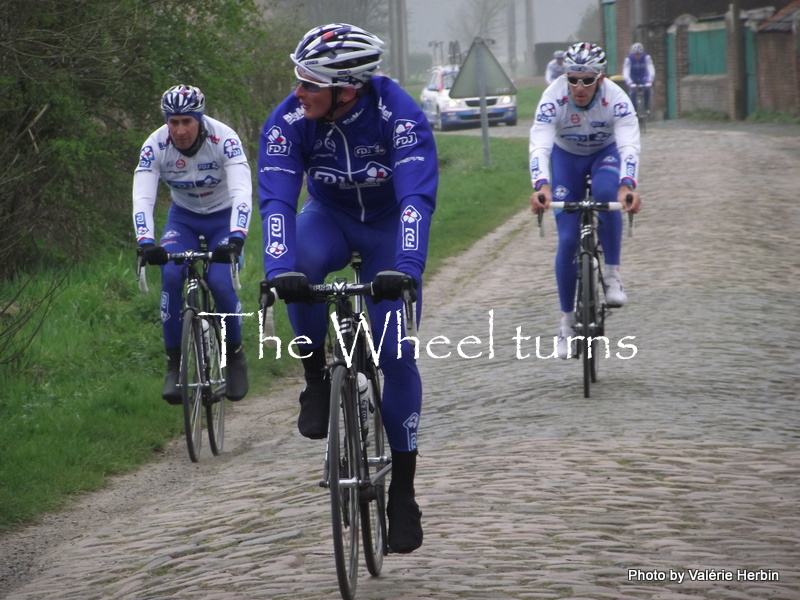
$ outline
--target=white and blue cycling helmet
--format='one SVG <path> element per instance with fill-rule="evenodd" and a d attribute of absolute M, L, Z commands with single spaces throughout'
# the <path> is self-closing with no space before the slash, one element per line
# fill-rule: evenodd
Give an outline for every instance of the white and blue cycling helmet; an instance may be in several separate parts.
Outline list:
<path fill-rule="evenodd" d="M 644 48 L 643 44 L 639 43 L 634 43 L 631 47 L 630 53 L 633 54 L 644 54 Z"/>
<path fill-rule="evenodd" d="M 384 42 L 374 35 L 356 26 L 342 23 L 333 23 L 313 28 L 307 32 L 290 58 L 299 68 L 312 75 L 321 82 L 337 87 L 350 86 L 360 88 L 374 75 L 380 63 Z"/>
<path fill-rule="evenodd" d="M 573 45 L 567 50 L 564 63 L 568 72 L 575 73 L 582 73 L 603 74 L 606 66 L 606 55 L 603 49 L 598 45 L 588 42 L 581 42 Z"/>
<path fill-rule="evenodd" d="M 200 120 L 204 112 L 205 104 L 205 99 L 204 95 L 199 88 L 193 86 L 181 84 L 171 87 L 163 94 L 161 102 L 161 109 L 167 119 L 171 116 L 177 114 L 187 114 L 199 120 Z"/>

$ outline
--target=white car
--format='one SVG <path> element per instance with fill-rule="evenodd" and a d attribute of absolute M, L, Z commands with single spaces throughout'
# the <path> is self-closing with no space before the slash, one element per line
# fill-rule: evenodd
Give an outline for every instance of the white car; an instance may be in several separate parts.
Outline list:
<path fill-rule="evenodd" d="M 444 130 L 464 125 L 481 126 L 480 97 L 470 98 L 451 99 L 449 93 L 456 79 L 458 72 L 458 66 L 434 67 L 427 84 L 421 93 L 421 107 L 433 127 Z M 517 118 L 516 99 L 515 95 L 486 96 L 487 112 L 489 124 L 503 123 L 512 126 L 517 124 Z"/>

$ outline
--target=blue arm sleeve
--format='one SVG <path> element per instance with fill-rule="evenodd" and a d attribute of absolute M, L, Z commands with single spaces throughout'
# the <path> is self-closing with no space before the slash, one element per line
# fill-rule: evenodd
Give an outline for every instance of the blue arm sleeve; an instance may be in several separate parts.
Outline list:
<path fill-rule="evenodd" d="M 292 122 L 284 118 L 288 114 L 294 114 L 291 104 L 293 97 L 289 97 L 277 108 L 265 123 L 260 139 L 258 165 L 259 208 L 262 220 L 264 247 L 264 271 L 269 279 L 280 273 L 294 270 L 296 257 L 296 232 L 295 221 L 298 198 L 303 182 L 302 138 L 298 128 L 292 127 Z"/>
<path fill-rule="evenodd" d="M 420 281 L 426 263 L 432 215 L 435 211 L 438 182 L 438 164 L 434 136 L 427 119 L 418 106 L 406 93 L 396 95 L 397 101 L 391 110 L 397 118 L 391 121 L 395 192 L 401 213 L 397 245 L 396 269 L 411 275 Z"/>

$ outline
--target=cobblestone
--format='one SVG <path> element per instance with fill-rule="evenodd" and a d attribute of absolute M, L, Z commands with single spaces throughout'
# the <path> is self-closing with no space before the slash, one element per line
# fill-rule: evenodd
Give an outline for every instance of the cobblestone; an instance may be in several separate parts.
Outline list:
<path fill-rule="evenodd" d="M 643 139 L 645 207 L 623 249 L 623 273 L 630 302 L 611 316 L 606 331 L 613 343 L 590 400 L 582 397 L 580 363 L 535 357 L 535 337 L 540 336 L 546 354 L 559 319 L 552 264 L 557 236 L 551 219 L 546 237 L 539 238 L 532 215 L 523 211 L 427 282 L 420 362 L 425 390 L 417 487 L 425 529 L 425 544 L 413 555 L 388 555 L 381 578 L 360 575 L 359 597 L 377 600 L 581 600 L 799 599 L 800 590 L 800 424 L 797 417 L 800 254 L 792 247 L 800 232 L 799 173 L 800 137 L 747 128 L 683 129 L 652 124 Z M 35 569 L 8 590 L 8 600 L 339 599 L 333 562 L 327 493 L 318 486 L 325 443 L 301 439 L 294 426 L 298 380 L 292 377 L 264 398 L 253 398 L 233 407 L 227 453 L 192 466 L 183 452 L 172 453 L 175 483 L 150 490 L 144 473 L 130 479 L 147 497 L 122 508 L 102 507 L 95 523 L 35 558 Z M 437 335 L 451 340 L 431 347 L 444 358 L 431 358 L 423 345 Z M 236 438 L 247 422 L 257 429 L 250 437 Z M 516 329 L 528 337 L 517 358 Z M 629 335 L 637 353 L 616 344 Z"/>

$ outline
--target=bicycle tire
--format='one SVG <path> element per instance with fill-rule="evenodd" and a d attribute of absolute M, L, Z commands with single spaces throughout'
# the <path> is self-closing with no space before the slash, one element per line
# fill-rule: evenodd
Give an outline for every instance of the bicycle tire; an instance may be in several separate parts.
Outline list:
<path fill-rule="evenodd" d="M 579 317 L 582 325 L 580 345 L 582 356 L 584 397 L 589 398 L 591 394 L 592 372 L 592 363 L 594 356 L 591 339 L 593 334 L 592 325 L 595 321 L 594 316 L 594 304 L 592 300 L 593 292 L 592 263 L 593 256 L 589 253 L 581 253 L 579 290 L 580 306 Z"/>
<path fill-rule="evenodd" d="M 646 133 L 646 120 L 647 120 L 645 104 L 645 94 L 643 88 L 639 86 L 636 93 L 637 97 L 637 114 L 639 121 L 640 133 Z"/>
<path fill-rule="evenodd" d="M 202 347 L 201 319 L 198 318 L 194 309 L 188 308 L 183 312 L 183 320 L 181 350 L 180 382 L 184 419 L 185 437 L 190 458 L 194 463 L 199 460 L 202 444 L 203 388 L 203 383 L 205 368 Z"/>
<path fill-rule="evenodd" d="M 357 464 L 360 442 L 354 439 L 361 434 L 354 419 L 360 418 L 350 408 L 355 406 L 357 390 L 348 369 L 340 365 L 333 369 L 331 381 L 330 413 L 328 443 L 329 478 L 328 482 L 331 502 L 331 515 L 335 563 L 339 587 L 343 600 L 355 600 L 358 571 L 360 508 L 359 501 L 359 489 L 357 484 L 343 485 L 343 480 L 357 481 L 358 475 Z"/>
<path fill-rule="evenodd" d="M 381 572 L 384 557 L 388 552 L 386 517 L 386 486 L 385 477 L 367 487 L 368 493 L 363 494 L 361 504 L 361 524 L 365 561 L 369 574 L 376 578 Z M 386 441 L 381 410 L 381 390 L 380 371 L 371 361 L 365 369 L 365 374 L 371 385 L 371 401 L 369 421 L 369 427 L 364 437 L 363 452 L 367 478 L 371 477 L 380 471 L 385 465 L 385 455 Z"/>
<path fill-rule="evenodd" d="M 222 347 L 220 341 L 220 334 L 219 325 L 214 317 L 205 317 L 209 323 L 209 348 L 207 364 L 208 368 L 208 378 L 209 386 L 205 405 L 207 433 L 212 454 L 216 456 L 222 453 L 224 446 L 226 398 L 224 394 L 226 382 L 221 363 L 221 357 Z"/>

